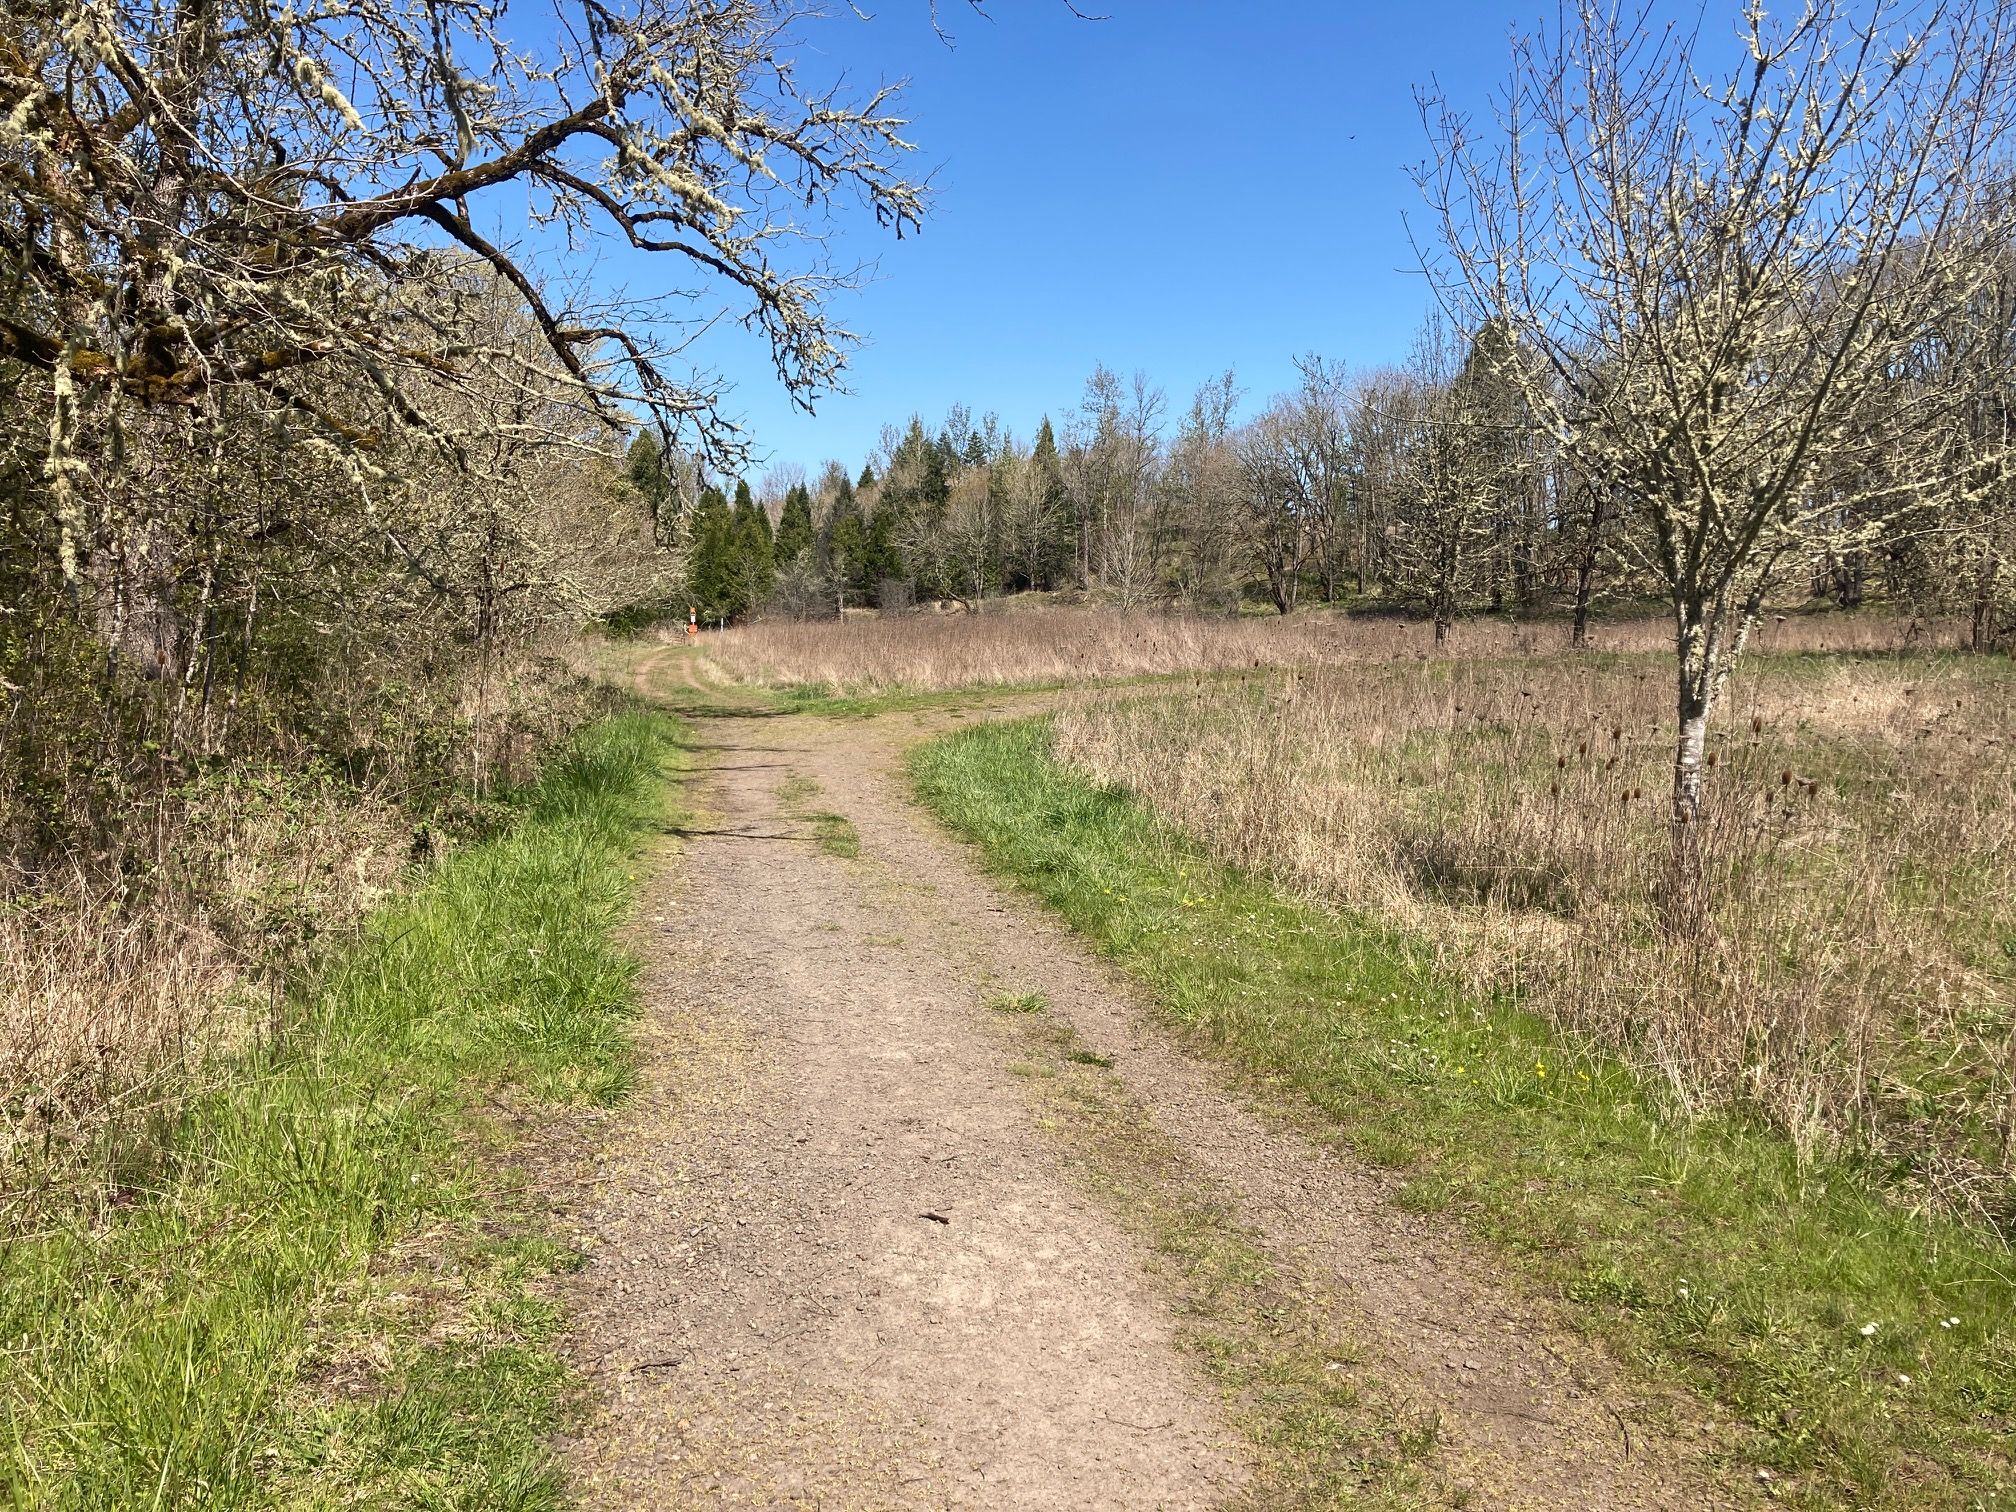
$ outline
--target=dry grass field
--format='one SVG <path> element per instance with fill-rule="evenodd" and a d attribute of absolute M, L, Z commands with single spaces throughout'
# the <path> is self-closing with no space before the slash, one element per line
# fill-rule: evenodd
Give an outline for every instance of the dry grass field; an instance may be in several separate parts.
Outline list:
<path fill-rule="evenodd" d="M 2016 670 L 2006 659 L 1894 652 L 1856 655 L 1758 654 L 1743 665 L 1716 730 L 1699 870 L 1670 865 L 1671 655 L 1609 654 L 1352 662 L 1046 695 L 1025 718 L 961 721 L 912 757 L 919 796 L 997 870 L 1045 902 L 1142 988 L 1184 1045 L 1237 1067 L 1255 1099 L 1302 1106 L 1353 1160 L 1383 1171 L 1396 1206 L 1458 1225 L 1519 1276 L 1648 1380 L 1685 1383 L 1730 1416 L 1717 1448 L 1760 1501 L 1803 1507 L 1982 1508 L 2009 1504 L 2016 1370 L 2007 1248 L 2013 1232 L 2012 1007 L 2016 1007 L 2016 760 L 2010 749 Z M 1442 1315 L 1413 1312 L 1443 1349 Z"/>
<path fill-rule="evenodd" d="M 279 773 L 199 783 L 158 808 L 165 859 L 155 868 L 151 891 L 138 899 L 73 878 L 64 886 L 0 895 L 0 1197 L 38 1191 L 82 1161 L 98 1185 L 118 1185 L 128 1154 L 145 1163 L 165 1126 L 218 1059 L 266 1023 L 283 974 L 316 937 L 349 925 L 384 894 L 405 864 L 412 826 L 383 795 L 356 792 L 321 775 Z"/>
<path fill-rule="evenodd" d="M 1675 928 L 1665 908 L 1671 710 L 1670 670 L 1661 658 L 1620 656 L 1445 661 L 1311 669 L 1151 695 L 1080 694 L 1056 715 L 1055 750 L 1070 766 L 1136 794 L 1222 857 L 1428 943 L 1442 965 L 1478 992 L 1510 994 L 1558 1025 L 1625 1056 L 1667 1089 L 1679 1108 L 1752 1108 L 1809 1150 L 1870 1154 L 1904 1190 L 2007 1224 L 2016 1214 L 2016 1037 L 2016 668 L 1998 658 L 1767 655 L 1748 661 L 1732 686 L 1712 746 L 1704 929 Z"/>
<path fill-rule="evenodd" d="M 849 618 L 843 622 L 761 621 L 702 636 L 701 650 L 730 680 L 834 694 L 941 691 L 965 687 L 1051 686 L 1152 676 L 1424 658 L 1476 659 L 1553 653 L 1568 648 L 1568 628 L 1560 622 L 1471 621 L 1456 625 L 1444 647 L 1436 649 L 1428 622 L 1397 616 L 1347 616 L 1315 609 L 1287 617 L 1210 618 L 1078 608 Z M 1761 626 L 1756 643 L 1767 651 L 1849 651 L 1957 645 L 1960 629 L 1873 616 L 1800 616 L 1780 617 Z M 1647 617 L 1596 626 L 1591 636 L 1595 649 L 1620 652 L 1658 652 L 1671 648 L 1670 623 Z"/>

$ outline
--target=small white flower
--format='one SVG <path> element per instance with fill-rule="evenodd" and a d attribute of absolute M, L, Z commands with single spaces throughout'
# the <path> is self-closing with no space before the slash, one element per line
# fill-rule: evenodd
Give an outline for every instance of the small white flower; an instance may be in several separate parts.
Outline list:
<path fill-rule="evenodd" d="M 1897 1378 L 1899 1385 L 1908 1386 L 1912 1383 L 1912 1377 L 1908 1374 L 1900 1373 Z"/>
<path fill-rule="evenodd" d="M 1859 1330 L 1861 1335 L 1866 1338 L 1874 1336 L 1878 1330 L 1878 1325 L 1875 1321 L 1871 1321 L 1864 1324 Z"/>
<path fill-rule="evenodd" d="M 1950 1316 L 1940 1321 L 1940 1326 L 1944 1329 L 1950 1329 L 1958 1326 L 1961 1320 L 1956 1316 Z"/>

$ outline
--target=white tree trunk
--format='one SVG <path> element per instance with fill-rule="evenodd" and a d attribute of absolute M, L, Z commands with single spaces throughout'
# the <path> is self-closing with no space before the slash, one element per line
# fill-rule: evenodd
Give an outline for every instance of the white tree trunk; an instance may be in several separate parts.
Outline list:
<path fill-rule="evenodd" d="M 1684 693 L 1676 749 L 1672 802 L 1675 826 L 1689 826 L 1698 821 L 1701 809 L 1705 744 L 1708 721 L 1705 705 L 1696 713 L 1688 712 L 1689 705 Z"/>

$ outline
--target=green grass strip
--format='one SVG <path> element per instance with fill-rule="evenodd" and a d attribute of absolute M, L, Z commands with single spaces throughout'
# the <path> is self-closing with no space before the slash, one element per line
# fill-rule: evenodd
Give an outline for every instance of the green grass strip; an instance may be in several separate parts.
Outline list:
<path fill-rule="evenodd" d="M 672 720 L 638 712 L 599 723 L 551 762 L 501 837 L 448 860 L 409 898 L 380 909 L 298 1004 L 295 1025 L 185 1110 L 159 1170 L 128 1206 L 6 1241 L 0 1262 L 0 1505 L 64 1509 L 371 1506 L 536 1510 L 561 1500 L 547 1441 L 562 1419 L 570 1381 L 549 1344 L 556 1320 L 539 1282 L 571 1258 L 516 1206 L 493 1158 L 513 1119 L 542 1105 L 611 1103 L 631 1086 L 635 964 L 609 937 L 632 899 L 640 838 L 666 821 L 667 774 L 680 758 Z"/>
<path fill-rule="evenodd" d="M 1470 1000 L 1432 969 L 1422 948 L 1369 919 L 1335 913 L 1215 863 L 1125 793 L 1092 785 L 1051 759 L 1045 719 L 981 725 L 920 747 L 911 764 L 920 795 L 998 871 L 1030 889 L 1150 989 L 1176 1025 L 1265 1082 L 1313 1106 L 1360 1155 L 1401 1172 L 1397 1201 L 1459 1219 L 1645 1376 L 1682 1382 L 1726 1406 L 1749 1431 L 1727 1447 L 1733 1467 L 1765 1470 L 1786 1505 L 1968 1508 L 2016 1505 L 2009 1442 L 2016 1415 L 2016 1290 L 2009 1253 L 1979 1231 L 1906 1213 L 1844 1164 L 1800 1161 L 1786 1140 L 1732 1118 L 1677 1123 L 1627 1069 L 1558 1038 L 1530 1014 Z"/>

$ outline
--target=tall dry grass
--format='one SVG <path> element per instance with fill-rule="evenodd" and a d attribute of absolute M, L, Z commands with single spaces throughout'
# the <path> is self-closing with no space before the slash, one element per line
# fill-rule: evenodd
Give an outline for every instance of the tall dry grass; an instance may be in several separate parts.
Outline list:
<path fill-rule="evenodd" d="M 323 938 L 346 927 L 386 893 L 409 857 L 412 823 L 383 792 L 358 791 L 325 772 L 264 772 L 197 782 L 156 805 L 153 821 L 161 859 L 141 875 L 110 883 L 78 871 L 0 890 L 0 1201 L 78 1184 L 115 1188 L 141 1168 L 187 1094 L 271 1019 L 283 982 Z"/>
<path fill-rule="evenodd" d="M 1129 788 L 1220 856 L 1421 938 L 1478 992 L 1510 992 L 1561 1026 L 1626 1056 L 1667 1087 L 1681 1109 L 1744 1106 L 1784 1129 L 1804 1148 L 1857 1149 L 1895 1167 L 1905 1188 L 2010 1226 L 2016 1214 L 2016 672 L 2007 663 L 1944 658 L 1755 657 L 1733 685 L 1714 738 L 1705 842 L 1705 926 L 1675 930 L 1666 911 L 1671 674 L 1659 658 L 1551 657 L 1522 663 L 1464 660 L 1319 668 L 1153 696 L 1079 695 L 1056 714 L 1057 754 L 1096 779 Z"/>
<path fill-rule="evenodd" d="M 115 907 L 74 895 L 45 895 L 0 916 L 0 1172 L 0 1208 L 23 1188 L 38 1186 L 51 1170 L 77 1160 L 79 1140 L 104 1142 L 119 1129 L 164 1113 L 162 1080 L 170 1069 L 197 1065 L 215 1048 L 203 1042 L 225 1033 L 226 1016 L 220 1008 L 194 1015 L 192 1005 L 219 1003 L 239 981 L 234 963 L 215 936 L 178 927 L 165 917 L 123 918 Z"/>
<path fill-rule="evenodd" d="M 767 686 L 799 686 L 839 693 L 946 690 L 969 687 L 1066 684 L 1157 675 L 1436 657 L 1470 659 L 1549 654 L 1566 649 L 1570 631 L 1559 622 L 1474 621 L 1457 625 L 1444 647 L 1436 648 L 1431 624 L 1394 615 L 1348 615 L 1321 610 L 1289 616 L 1231 619 L 1058 607 L 1037 611 L 945 615 L 921 612 L 823 622 L 760 622 L 702 636 L 701 653 L 733 680 Z M 1879 616 L 1835 617 L 1800 615 L 1770 619 L 1758 630 L 1758 645 L 1775 650 L 1846 651 L 1957 644 L 1958 629 L 1948 625 L 1921 627 Z M 1599 625 L 1593 634 L 1595 648 L 1622 652 L 1663 650 L 1672 644 L 1669 623 L 1647 618 Z"/>
<path fill-rule="evenodd" d="M 188 1095 L 229 1071 L 235 1051 L 275 1026 L 288 984 L 395 886 L 414 858 L 488 831 L 502 814 L 490 791 L 536 773 L 540 755 L 605 703 L 587 684 L 543 662 L 514 668 L 492 691 L 479 722 L 470 709 L 356 730 L 342 762 L 304 749 L 295 763 L 240 761 L 197 770 L 104 829 L 97 853 L 51 855 L 17 847 L 0 860 L 0 1221 L 23 1204 L 111 1195 L 143 1175 Z M 0 793 L 0 836 L 31 833 L 35 818 L 27 798 Z"/>

